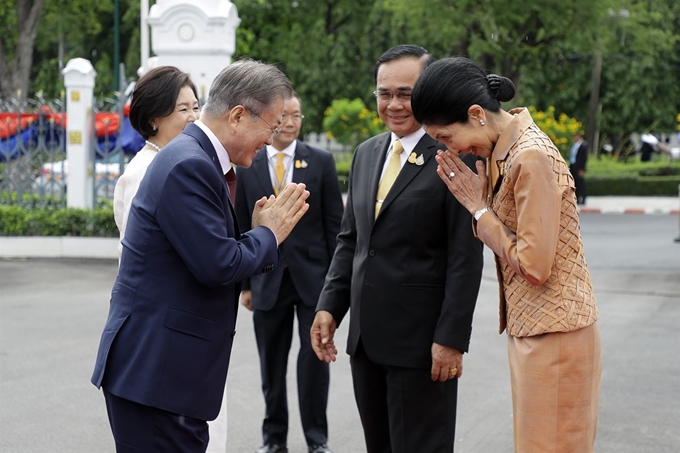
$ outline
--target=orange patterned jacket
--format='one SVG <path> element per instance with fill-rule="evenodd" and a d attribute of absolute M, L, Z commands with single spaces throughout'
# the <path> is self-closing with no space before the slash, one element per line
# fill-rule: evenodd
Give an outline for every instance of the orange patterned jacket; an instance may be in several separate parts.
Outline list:
<path fill-rule="evenodd" d="M 500 333 L 507 329 L 508 335 L 524 337 L 553 332 L 569 332 L 588 326 L 598 319 L 597 305 L 584 255 L 573 181 L 568 166 L 549 137 L 538 128 L 527 109 L 519 108 L 509 111 L 516 116 L 502 133 L 487 164 L 488 182 L 487 197 L 493 212 L 483 215 L 473 226 L 476 236 L 494 251 L 500 287 Z"/>

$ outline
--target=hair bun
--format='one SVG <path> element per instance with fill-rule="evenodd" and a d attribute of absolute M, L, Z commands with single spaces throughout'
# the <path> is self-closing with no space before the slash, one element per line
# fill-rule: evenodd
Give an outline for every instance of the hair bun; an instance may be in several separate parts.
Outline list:
<path fill-rule="evenodd" d="M 505 102 L 511 100 L 514 96 L 516 91 L 513 82 L 508 78 L 494 74 L 488 74 L 486 77 L 489 88 L 490 95 L 495 99 L 496 99 L 500 102 Z"/>

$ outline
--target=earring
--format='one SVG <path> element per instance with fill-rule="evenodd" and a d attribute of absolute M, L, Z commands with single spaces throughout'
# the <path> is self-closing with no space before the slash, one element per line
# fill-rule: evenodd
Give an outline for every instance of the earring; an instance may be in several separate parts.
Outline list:
<path fill-rule="evenodd" d="M 153 124 L 152 129 L 154 132 L 158 130 L 156 129 L 158 129 L 156 125 L 154 125 Z"/>
<path fill-rule="evenodd" d="M 484 120 L 480 119 L 479 122 L 481 126 L 484 126 L 485 124 Z"/>

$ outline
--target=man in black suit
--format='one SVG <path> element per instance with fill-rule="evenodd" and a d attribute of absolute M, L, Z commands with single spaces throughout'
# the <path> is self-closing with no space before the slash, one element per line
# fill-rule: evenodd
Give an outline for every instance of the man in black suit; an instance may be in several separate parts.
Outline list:
<path fill-rule="evenodd" d="M 588 153 L 588 147 L 586 143 L 583 139 L 583 132 L 576 132 L 573 137 L 574 142 L 570 150 L 570 171 L 575 183 L 575 193 L 577 200 L 577 204 L 581 205 L 585 205 L 586 199 L 586 193 L 585 176 Z"/>
<path fill-rule="evenodd" d="M 470 214 L 448 191 L 436 174 L 435 156 L 440 146 L 414 120 L 410 104 L 411 91 L 423 69 L 434 59 L 420 46 L 402 45 L 389 50 L 378 59 L 376 66 L 376 96 L 379 115 L 390 131 L 367 140 L 356 149 L 351 168 L 349 191 L 336 250 L 320 298 L 312 330 L 312 343 L 318 357 L 327 362 L 333 361 L 337 352 L 333 340 L 335 330 L 351 306 L 347 351 L 350 356 L 355 396 L 363 427 L 368 453 L 437 453 L 453 451 L 458 380 L 463 370 L 463 353 L 468 350 L 473 314 L 480 285 L 483 262 L 482 243 L 473 237 Z"/>
<path fill-rule="evenodd" d="M 291 184 L 279 197 L 257 200 L 250 231 L 244 232 L 237 223 L 231 199 L 232 164 L 248 167 L 257 153 L 277 131 L 285 101 L 293 94 L 290 82 L 276 67 L 245 59 L 227 66 L 214 80 L 200 120 L 188 125 L 183 132 L 162 149 L 150 165 L 132 202 L 126 230 L 118 275 L 112 291 L 109 315 L 104 328 L 91 381 L 103 390 L 117 453 L 205 453 L 209 437 L 207 421 L 217 418 L 222 401 L 234 336 L 241 281 L 253 275 L 274 270 L 279 262 L 278 248 L 308 208 L 304 184 Z"/>
<path fill-rule="evenodd" d="M 295 94 L 285 105 L 280 132 L 273 139 L 273 143 L 258 153 L 250 168 L 237 169 L 237 182 L 236 211 L 239 224 L 248 229 L 255 201 L 280 191 L 291 182 L 304 183 L 310 193 L 309 210 L 280 249 L 282 265 L 277 270 L 250 278 L 244 282 L 240 303 L 253 312 L 253 320 L 261 366 L 262 388 L 265 399 L 266 411 L 262 427 L 263 445 L 255 453 L 287 453 L 288 409 L 286 386 L 286 372 L 293 331 L 293 317 L 297 313 L 300 342 L 297 365 L 298 396 L 303 430 L 310 453 L 331 453 L 327 446 L 328 427 L 326 414 L 330 379 L 328 364 L 316 359 L 309 336 L 317 302 L 335 248 L 343 210 L 343 202 L 333 157 L 329 152 L 314 148 L 298 141 L 303 118 L 300 98 Z"/>

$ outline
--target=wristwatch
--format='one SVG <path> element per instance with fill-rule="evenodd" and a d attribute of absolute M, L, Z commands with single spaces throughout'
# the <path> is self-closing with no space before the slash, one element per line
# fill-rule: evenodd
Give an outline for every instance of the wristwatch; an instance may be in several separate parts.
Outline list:
<path fill-rule="evenodd" d="M 477 221 L 480 219 L 483 214 L 492 209 L 490 206 L 487 206 L 475 212 L 474 217 L 475 221 Z"/>

